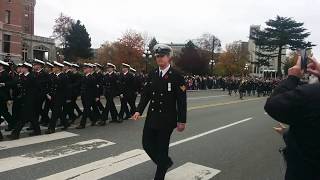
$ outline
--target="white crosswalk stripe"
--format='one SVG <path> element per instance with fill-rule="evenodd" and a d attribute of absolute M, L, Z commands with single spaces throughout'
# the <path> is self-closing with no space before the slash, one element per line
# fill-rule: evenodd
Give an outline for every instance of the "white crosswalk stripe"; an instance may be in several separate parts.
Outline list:
<path fill-rule="evenodd" d="M 79 142 L 74 144 L 62 146 L 57 147 L 53 149 L 48 149 L 43 151 L 30 153 L 18 156 L 16 156 L 0 159 L 0 172 L 3 172 L 15 169 L 45 162 L 56 159 L 73 155 L 85 152 L 93 149 L 97 149 L 105 147 L 112 145 L 116 144 L 115 143 L 108 141 L 100 139 L 93 139 L 87 141 Z"/>
<path fill-rule="evenodd" d="M 45 177 L 41 178 L 41 180 L 48 180 L 65 179 L 72 180 L 70 179 L 84 180 L 91 179 L 93 180 L 108 177 L 114 174 L 127 169 L 143 163 L 149 161 L 150 159 L 146 153 L 143 150 L 138 149 L 126 152 L 117 156 L 110 157 L 81 166 L 58 173 Z M 191 163 L 186 163 L 186 164 L 168 173 L 168 180 L 192 180 L 197 179 L 206 180 L 211 178 L 221 172 L 218 170 Z M 176 146 L 180 144 L 188 142 L 216 132 L 236 125 L 244 123 L 253 119 L 254 118 L 246 118 L 248 119 L 241 120 L 209 131 L 175 142 L 170 144 L 170 148 Z M 193 178 L 187 178 L 185 177 L 195 177 Z M 187 172 L 189 173 L 182 173 Z"/>
<path fill-rule="evenodd" d="M 220 170 L 215 169 L 207 167 L 192 163 L 189 162 L 167 173 L 165 180 L 208 180 L 212 178 L 221 172 Z"/>
<path fill-rule="evenodd" d="M 81 166 L 77 166 L 77 163 L 73 168 L 44 177 L 40 178 L 45 180 L 68 179 L 86 180 L 88 179 L 92 180 L 111 177 L 115 174 L 146 162 L 150 160 L 149 156 L 145 152 L 144 150 L 138 149 L 125 152 L 116 156 L 108 157 L 94 162 L 90 162 Z M 116 143 L 105 140 L 99 139 L 93 139 L 73 144 L 61 146 L 37 152 L 34 152 L 22 155 L 9 157 L 0 159 L 0 173 L 37 164 L 46 162 L 52 160 L 74 155 L 92 150 L 114 145 Z M 222 171 L 192 163 L 187 163 L 171 171 L 167 175 L 166 180 L 192 180 L 197 179 L 206 180 L 210 179 L 220 173 Z M 21 139 L 21 140 L 5 142 L 0 143 L 0 149 L 6 149 L 44 142 L 62 139 L 69 137 L 79 136 L 76 134 L 65 132 L 55 133 L 55 134 Z M 193 136 L 170 144 L 171 148 L 180 144 L 185 143 L 233 126 L 244 123 L 253 119 L 254 118 L 249 118 L 239 121 Z"/>
<path fill-rule="evenodd" d="M 103 178 L 109 177 L 114 174 L 150 160 L 147 154 L 142 150 L 138 149 L 126 152 L 117 156 L 111 157 L 104 159 L 78 167 L 65 171 L 45 177 L 38 179 L 39 180 L 86 180 L 88 179 L 93 180 L 97 180 Z M 199 179 L 204 180 L 208 180 L 212 178 L 222 171 L 215 169 L 192 163 L 189 162 L 169 172 L 166 176 L 166 180 L 195 180 Z"/>
<path fill-rule="evenodd" d="M 116 173 L 137 165 L 150 160 L 147 154 L 143 150 L 138 149 L 126 152 L 117 156 L 111 157 L 94 162 L 59 173 L 46 177 L 41 178 L 40 180 L 66 180 L 66 179 L 70 180 L 74 179 L 79 180 L 88 180 L 88 179 L 92 180 L 99 179 L 112 175 Z"/>
<path fill-rule="evenodd" d="M 52 141 L 61 139 L 73 137 L 78 136 L 80 135 L 68 132 L 58 132 L 53 134 L 47 135 L 36 136 L 32 137 L 24 138 L 12 141 L 8 141 L 0 142 L 0 150 L 8 149 L 13 148 L 25 146 L 35 144 Z"/>

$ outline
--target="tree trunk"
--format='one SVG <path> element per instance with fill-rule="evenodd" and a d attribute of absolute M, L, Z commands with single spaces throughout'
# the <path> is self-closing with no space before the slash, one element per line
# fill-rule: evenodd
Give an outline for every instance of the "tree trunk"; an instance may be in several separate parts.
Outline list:
<path fill-rule="evenodd" d="M 283 46 L 279 46 L 278 57 L 278 63 L 277 72 L 277 76 L 282 78 L 282 67 L 281 69 L 282 63 L 282 51 L 283 47 L 282 49 Z"/>

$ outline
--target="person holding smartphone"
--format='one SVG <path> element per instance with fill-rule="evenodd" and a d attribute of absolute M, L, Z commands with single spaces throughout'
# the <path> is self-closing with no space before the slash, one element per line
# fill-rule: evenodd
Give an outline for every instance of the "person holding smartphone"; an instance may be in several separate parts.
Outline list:
<path fill-rule="evenodd" d="M 320 83 L 299 85 L 304 72 L 320 77 L 320 63 L 313 57 L 309 57 L 310 62 L 306 67 L 305 72 L 303 69 L 303 63 L 301 63 L 301 56 L 299 56 L 296 65 L 289 69 L 288 74 L 288 78 L 282 81 L 274 91 L 271 96 L 267 101 L 264 108 L 267 113 L 278 122 L 288 124 L 289 128 L 286 133 L 286 154 L 287 168 L 285 178 L 285 180 L 320 180 L 320 140 L 319 142 L 320 134 Z"/>

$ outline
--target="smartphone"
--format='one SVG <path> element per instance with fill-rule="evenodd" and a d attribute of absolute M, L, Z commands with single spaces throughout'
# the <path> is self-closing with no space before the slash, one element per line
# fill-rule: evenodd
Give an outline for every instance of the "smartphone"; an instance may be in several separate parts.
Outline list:
<path fill-rule="evenodd" d="M 312 52 L 311 49 L 304 49 L 302 50 L 301 51 L 301 69 L 306 72 L 307 70 L 308 61 L 308 57 L 311 57 L 312 56 Z"/>

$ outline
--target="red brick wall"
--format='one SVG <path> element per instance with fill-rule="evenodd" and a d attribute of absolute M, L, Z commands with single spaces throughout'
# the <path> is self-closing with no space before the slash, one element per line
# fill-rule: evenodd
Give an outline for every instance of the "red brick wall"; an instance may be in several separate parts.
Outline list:
<path fill-rule="evenodd" d="M 22 47 L 22 40 L 21 35 L 22 37 L 23 18 L 22 20 L 23 12 L 23 4 L 24 0 L 11 0 L 11 3 L 7 0 L 0 0 L 0 21 L 5 22 L 5 13 L 7 9 L 11 12 L 10 19 L 10 24 L 4 24 L 3 27 L 3 34 L 7 34 L 11 36 L 10 51 L 11 55 L 21 55 Z"/>

